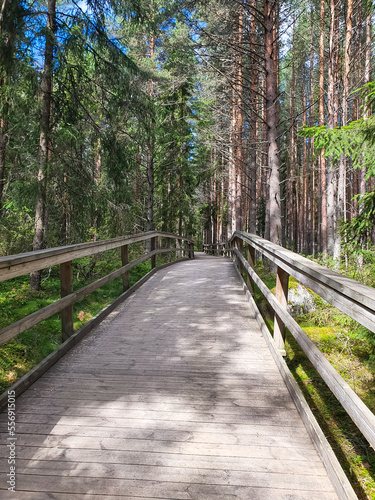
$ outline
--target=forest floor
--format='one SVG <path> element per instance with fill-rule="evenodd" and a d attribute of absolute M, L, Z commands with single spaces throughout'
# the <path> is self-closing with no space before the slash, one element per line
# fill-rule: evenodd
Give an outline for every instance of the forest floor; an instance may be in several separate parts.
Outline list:
<path fill-rule="evenodd" d="M 291 334 L 287 332 L 286 345 L 287 363 L 314 414 L 360 499 L 375 499 L 375 453 L 316 371 Z M 335 368 L 375 414 L 375 343 L 370 332 L 318 297 L 314 295 L 316 309 L 312 312 L 303 314 L 295 318 L 301 326 Z M 0 347 L 0 392 L 4 391 L 61 344 L 61 326 L 59 315 L 55 315 L 16 337 Z M 42 292 L 30 292 L 28 288 L 28 276 L 6 281 L 0 284 L 0 306 L 3 313 L 0 319 L 0 329 L 60 298 L 60 284 L 58 267 L 44 271 L 42 279 Z M 117 279 L 76 303 L 74 307 L 74 329 L 79 329 L 122 293 L 122 279 Z M 111 256 L 76 260 L 74 264 L 74 291 L 120 267 L 120 257 L 115 253 Z M 271 332 L 273 331 L 273 311 L 256 287 L 255 298 Z M 151 269 L 150 262 L 144 262 L 130 271 L 130 285 L 134 284 Z M 257 265 L 257 272 L 268 287 L 274 291 L 276 279 L 259 261 Z M 164 263 L 162 259 L 157 264 Z"/>

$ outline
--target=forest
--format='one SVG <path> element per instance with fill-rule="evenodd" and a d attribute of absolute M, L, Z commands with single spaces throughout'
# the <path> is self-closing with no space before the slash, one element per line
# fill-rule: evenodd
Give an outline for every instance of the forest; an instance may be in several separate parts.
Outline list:
<path fill-rule="evenodd" d="M 197 244 L 222 242 L 237 229 L 256 233 L 306 255 L 331 257 L 338 263 L 350 253 L 366 251 L 373 242 L 374 204 L 374 152 L 372 103 L 375 93 L 373 78 L 373 5 L 365 0 L 296 1 L 234 1 L 132 0 L 42 1 L 2 0 L 0 23 L 1 50 L 0 125 L 0 253 L 4 255 L 156 229 L 194 236 Z M 31 287 L 38 289 L 38 277 L 33 277 Z"/>
<path fill-rule="evenodd" d="M 0 257 L 84 242 L 92 242 L 155 230 L 177 234 L 195 241 L 196 250 L 227 242 L 235 231 L 251 232 L 375 287 L 375 146 L 374 3 L 367 0 L 0 0 Z M 361 499 L 375 498 L 375 454 L 328 391 L 294 340 L 287 336 L 286 348 L 289 366 Z M 375 342 L 372 334 L 321 299 L 314 297 L 318 308 L 310 314 L 299 314 L 298 322 L 366 404 L 375 412 Z M 6 389 L 60 345 L 62 338 L 58 313 L 0 347 L 0 387 Z M 58 266 L 0 283 L 1 329 L 61 298 Z M 78 329 L 124 291 L 119 278 L 74 306 L 74 330 Z M 74 289 L 120 267 L 120 254 L 110 251 L 101 257 L 78 259 L 74 263 Z M 270 290 L 275 290 L 275 275 L 259 260 L 255 266 Z M 254 295 L 271 331 L 273 318 L 257 289 Z M 151 269 L 144 261 L 130 273 L 131 286 Z M 146 248 L 137 243 L 131 250 L 130 261 L 144 255 Z"/>
<path fill-rule="evenodd" d="M 372 84 L 373 8 L 367 1 L 294 2 L 184 1 L 9 1 L 1 1 L 0 194 L 0 235 L 2 255 L 154 229 L 178 232 L 208 243 L 222 242 L 236 229 L 253 232 L 308 255 L 329 255 L 338 262 L 352 246 L 366 250 L 373 239 L 374 206 Z"/>

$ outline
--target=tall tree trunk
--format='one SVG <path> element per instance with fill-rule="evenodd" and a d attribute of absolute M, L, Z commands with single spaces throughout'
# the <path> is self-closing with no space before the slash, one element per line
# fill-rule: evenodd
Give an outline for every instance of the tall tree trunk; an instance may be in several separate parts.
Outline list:
<path fill-rule="evenodd" d="M 338 8 L 338 0 L 330 0 L 330 33 L 329 54 L 328 77 L 328 90 L 327 94 L 328 114 L 328 128 L 332 129 L 337 125 L 338 109 L 338 95 L 337 91 L 338 73 L 338 33 L 339 29 Z M 336 231 L 336 203 L 337 181 L 337 175 L 331 160 L 328 170 L 327 179 L 327 247 L 329 254 L 334 255 Z"/>
<path fill-rule="evenodd" d="M 154 194 L 155 184 L 154 161 L 154 139 L 152 117 L 149 117 L 149 133 L 147 149 L 147 199 L 147 208 L 146 231 L 150 231 L 154 230 Z M 155 45 L 155 38 L 152 36 L 149 41 L 149 57 L 152 61 L 154 59 Z M 149 96 L 151 100 L 154 98 L 154 83 L 152 78 L 149 83 Z M 151 250 L 151 239 L 146 240 L 146 249 L 149 253 Z"/>
<path fill-rule="evenodd" d="M 270 0 L 264 0 L 264 17 L 265 39 L 265 68 L 266 90 L 266 118 L 268 153 L 268 167 L 270 171 L 269 188 L 269 216 L 270 240 L 275 243 L 281 245 L 282 241 L 281 209 L 280 192 L 280 167 L 278 146 L 277 142 L 278 136 L 278 102 L 279 94 L 277 74 L 279 70 L 277 63 L 276 50 L 277 44 L 275 38 L 275 16 L 274 3 Z"/>
<path fill-rule="evenodd" d="M 316 221 L 315 214 L 316 210 L 315 201 L 316 184 L 315 173 L 314 146 L 314 138 L 312 138 L 310 142 L 309 157 L 309 164 L 311 161 L 310 176 L 310 183 L 311 189 L 309 189 L 309 200 L 308 211 L 309 229 L 310 237 L 308 253 L 312 252 L 315 257 L 316 227 Z M 311 13 L 310 52 L 310 92 L 309 101 L 310 105 L 309 114 L 309 125 L 311 128 L 314 124 L 314 93 L 315 91 L 314 82 L 314 20 L 313 9 L 311 9 Z"/>
<path fill-rule="evenodd" d="M 242 205 L 244 201 L 243 191 L 244 177 L 244 156 L 243 133 L 243 71 L 242 67 L 243 59 L 243 11 L 241 5 L 238 10 L 238 30 L 237 37 L 236 78 L 235 82 L 236 94 L 236 145 L 236 165 L 235 204 L 235 230 L 243 230 Z"/>
<path fill-rule="evenodd" d="M 53 70 L 53 55 L 55 43 L 56 15 L 56 0 L 48 0 L 47 29 L 45 43 L 45 51 L 44 68 L 41 81 L 41 118 L 39 148 L 39 168 L 37 177 L 38 185 L 38 194 L 35 211 L 35 220 L 33 246 L 34 251 L 42 249 L 44 245 L 47 208 L 46 203 L 47 193 L 48 173 L 51 156 L 51 139 L 52 117 Z M 36 290 L 40 289 L 40 271 L 36 271 L 30 274 L 30 290 Z"/>
<path fill-rule="evenodd" d="M 6 101 L 3 106 L 3 116 L 6 118 L 0 118 L 0 220 L 3 214 L 3 199 L 4 191 L 6 183 L 6 154 L 8 142 L 8 130 L 9 126 L 8 121 L 6 117 L 8 113 L 8 104 Z"/>
<path fill-rule="evenodd" d="M 348 0 L 347 7 L 345 49 L 343 79 L 342 108 L 342 126 L 346 125 L 348 121 L 348 105 L 347 100 L 349 96 L 349 79 L 350 73 L 351 51 L 352 29 L 353 0 Z M 339 165 L 337 197 L 336 210 L 337 210 L 336 217 L 337 222 L 346 221 L 346 156 L 341 154 Z M 339 262 L 341 250 L 341 235 L 337 232 L 335 239 L 335 244 L 334 259 Z"/>
<path fill-rule="evenodd" d="M 321 202 L 320 211 L 320 234 L 321 250 L 324 256 L 327 256 L 327 196 L 326 173 L 326 159 L 325 161 L 324 151 L 322 151 L 319 157 L 320 179 L 320 204 Z M 321 0 L 320 7 L 320 38 L 319 61 L 319 126 L 324 126 L 324 65 L 325 33 L 324 25 L 325 15 L 325 0 Z"/>
<path fill-rule="evenodd" d="M 0 86 L 2 97 L 2 101 L 1 105 L 2 113 L 0 117 L 0 220 L 3 214 L 3 197 L 6 184 L 6 156 L 9 137 L 8 138 L 9 128 L 8 116 L 9 114 L 9 99 L 6 87 L 9 85 L 10 77 L 14 60 L 15 40 L 19 20 L 18 16 L 21 16 L 21 11 L 17 12 L 20 8 L 18 2 L 11 2 L 11 0 L 2 0 L 0 7 L 0 37 L 2 40 L 2 46 L 0 52 Z"/>
<path fill-rule="evenodd" d="M 301 249 L 304 254 L 308 253 L 307 243 L 308 223 L 307 225 L 308 217 L 308 175 L 307 152 L 307 142 L 305 139 L 303 142 L 302 161 L 302 188 L 301 211 L 301 222 L 300 226 L 301 230 Z M 304 70 L 301 78 L 302 88 L 302 126 L 307 126 L 306 97 L 306 76 Z"/>
<path fill-rule="evenodd" d="M 248 223 L 249 232 L 255 234 L 256 232 L 256 186 L 257 164 L 257 149 L 256 138 L 257 128 L 256 124 L 257 120 L 256 112 L 257 92 L 257 87 L 258 73 L 254 55 L 250 55 L 251 67 L 250 100 L 251 104 L 250 115 L 250 142 L 249 149 L 250 153 L 249 180 L 249 212 L 248 216 L 249 224 Z M 256 32 L 255 17 L 253 14 L 250 22 L 250 54 L 256 54 Z M 252 11 L 255 5 L 255 0 L 251 0 L 250 7 Z"/>
<path fill-rule="evenodd" d="M 293 249 L 296 250 L 297 239 L 296 237 L 298 224 L 296 220 L 297 214 L 296 199 L 298 195 L 297 182 L 296 183 L 297 175 L 296 170 L 297 168 L 295 134 L 295 56 L 295 23 L 293 23 L 292 46 L 291 74 L 289 111 L 290 121 L 289 148 L 289 165 L 288 198 L 289 209 L 287 220 L 287 226 L 289 234 L 289 243 L 293 243 Z"/>
<path fill-rule="evenodd" d="M 365 25 L 366 27 L 366 34 L 365 57 L 364 80 L 365 84 L 369 83 L 371 78 L 371 49 L 372 45 L 371 34 L 371 12 L 369 12 L 366 17 Z M 363 195 L 366 191 L 366 168 L 361 168 L 359 174 L 359 193 Z M 364 118 L 370 117 L 372 112 L 370 108 L 365 111 Z"/>

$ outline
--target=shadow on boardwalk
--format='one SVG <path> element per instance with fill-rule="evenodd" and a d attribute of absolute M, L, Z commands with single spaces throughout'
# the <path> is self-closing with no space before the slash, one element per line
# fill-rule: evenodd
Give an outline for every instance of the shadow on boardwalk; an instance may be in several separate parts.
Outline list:
<path fill-rule="evenodd" d="M 40 379 L 17 402 L 17 493 L 8 496 L 14 499 L 94 500 L 98 498 L 119 499 L 251 499 L 320 500 L 337 498 L 264 341 L 229 259 L 199 256 L 195 261 L 182 262 L 158 272 L 127 301 Z M 2 459 L 0 488 L 6 489 L 7 463 Z M 3 438 L 1 457 L 8 456 Z M 7 420 L 3 413 L 1 425 Z"/>

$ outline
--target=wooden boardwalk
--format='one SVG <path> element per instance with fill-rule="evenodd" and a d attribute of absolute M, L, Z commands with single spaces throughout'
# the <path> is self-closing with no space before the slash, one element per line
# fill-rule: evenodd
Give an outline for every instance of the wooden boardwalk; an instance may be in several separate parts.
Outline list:
<path fill-rule="evenodd" d="M 337 497 L 266 345 L 230 260 L 216 257 L 199 256 L 196 260 L 183 262 L 159 271 L 17 400 L 16 432 L 17 436 L 17 493 L 0 491 L 0 497 L 21 500 L 121 500 L 177 499 L 212 500 L 224 499 L 259 500 L 333 500 Z M 6 438 L 4 434 L 1 444 L 1 489 L 6 490 L 7 457 Z M 6 415 L 2 413 L 0 425 L 5 429 Z"/>

